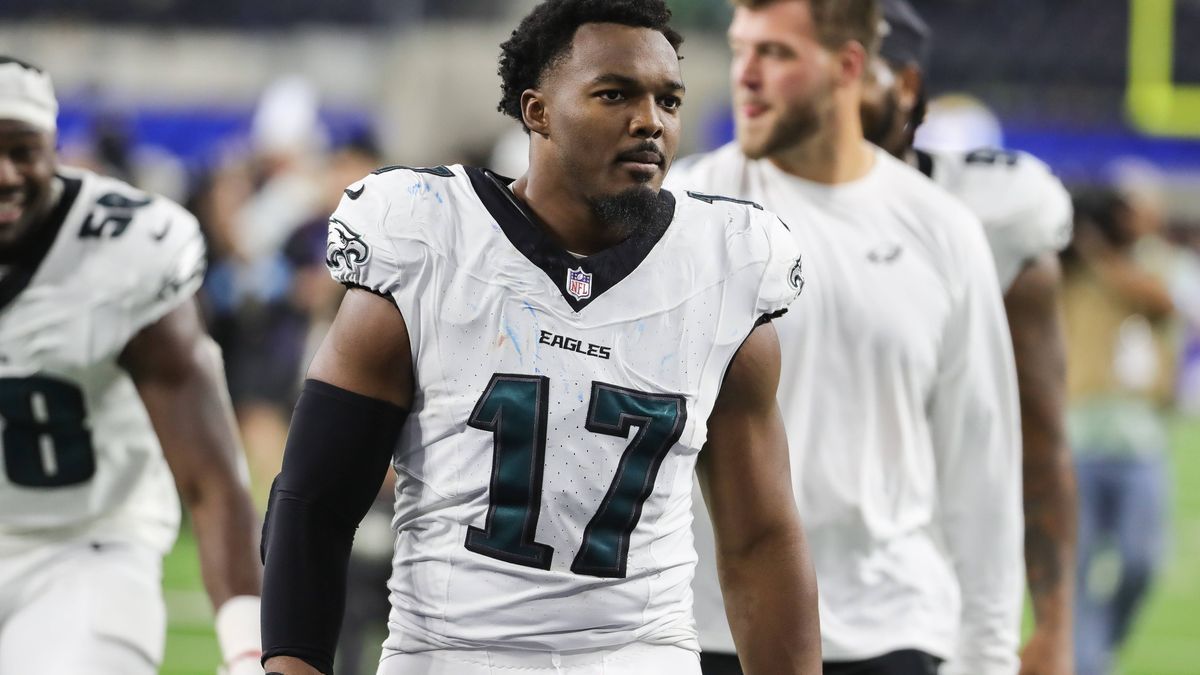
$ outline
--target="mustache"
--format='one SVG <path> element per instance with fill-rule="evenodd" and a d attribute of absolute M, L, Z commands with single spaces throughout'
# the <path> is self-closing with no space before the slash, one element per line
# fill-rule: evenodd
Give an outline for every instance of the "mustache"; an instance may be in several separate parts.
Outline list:
<path fill-rule="evenodd" d="M 653 162 L 661 166 L 665 165 L 665 154 L 657 145 L 649 141 L 645 141 L 632 148 L 626 150 L 618 155 L 617 161 L 622 161 L 643 162 L 650 158 L 649 155 L 655 156 Z"/>

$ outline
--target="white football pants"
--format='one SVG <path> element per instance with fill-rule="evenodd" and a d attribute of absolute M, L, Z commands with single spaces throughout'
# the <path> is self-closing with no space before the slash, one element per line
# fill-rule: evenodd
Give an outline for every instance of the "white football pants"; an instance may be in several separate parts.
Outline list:
<path fill-rule="evenodd" d="M 517 672 L 526 675 L 700 675 L 699 654 L 680 647 L 635 643 L 618 648 L 580 652 L 528 652 L 493 650 L 440 650 L 411 654 L 385 653 L 376 675 L 512 675 Z"/>
<path fill-rule="evenodd" d="M 161 558 L 157 553 L 138 545 L 80 540 L 22 550 L 0 542 L 0 673 L 51 675 L 155 675 L 163 654 L 166 617 L 161 592 Z"/>

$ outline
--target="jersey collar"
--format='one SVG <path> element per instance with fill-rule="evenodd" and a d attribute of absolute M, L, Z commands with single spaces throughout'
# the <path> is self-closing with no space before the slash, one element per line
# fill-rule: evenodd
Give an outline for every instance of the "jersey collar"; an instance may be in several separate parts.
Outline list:
<path fill-rule="evenodd" d="M 576 313 L 581 312 L 587 305 L 628 276 L 641 264 L 668 229 L 673 217 L 654 227 L 642 228 L 617 245 L 590 256 L 579 258 L 562 249 L 549 237 L 535 215 L 524 206 L 507 187 L 513 181 L 488 170 L 468 167 L 466 170 L 476 194 L 514 247 L 549 277 L 564 299 Z M 674 195 L 664 189 L 659 194 L 674 215 L 676 206 Z"/>
<path fill-rule="evenodd" d="M 63 181 L 64 189 L 58 203 L 47 217 L 14 251 L 14 259 L 8 274 L 0 282 L 0 310 L 4 309 L 28 286 L 55 242 L 64 223 L 81 190 L 82 184 L 81 180 L 59 175 L 58 178 Z"/>

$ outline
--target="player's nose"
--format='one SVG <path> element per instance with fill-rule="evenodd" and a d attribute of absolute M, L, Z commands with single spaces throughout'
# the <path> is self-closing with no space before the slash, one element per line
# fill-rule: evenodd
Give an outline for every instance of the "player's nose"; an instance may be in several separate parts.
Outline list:
<path fill-rule="evenodd" d="M 662 118 L 662 113 L 658 106 L 657 102 L 653 96 L 645 96 L 634 108 L 633 114 L 630 120 L 630 134 L 635 137 L 646 139 L 659 139 L 665 131 L 665 124 Z"/>
<path fill-rule="evenodd" d="M 761 83 L 761 64 L 758 58 L 752 54 L 735 57 L 731 64 L 731 79 L 734 86 L 754 90 L 760 89 Z"/>

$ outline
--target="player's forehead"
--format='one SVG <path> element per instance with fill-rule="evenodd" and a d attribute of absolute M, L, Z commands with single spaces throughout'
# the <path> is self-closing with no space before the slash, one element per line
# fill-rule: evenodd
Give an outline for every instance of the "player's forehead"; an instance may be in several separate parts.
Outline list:
<path fill-rule="evenodd" d="M 569 54 L 556 67 L 556 76 L 566 78 L 573 82 L 585 85 L 598 79 L 613 76 L 634 81 L 648 87 L 668 87 L 682 83 L 678 55 L 664 34 L 656 30 L 610 23 L 589 23 L 580 27 L 575 34 Z"/>
<path fill-rule="evenodd" d="M 46 141 L 51 137 L 51 133 L 41 128 L 22 120 L 0 118 L 0 142 L 10 143 L 21 142 L 31 142 Z"/>
<path fill-rule="evenodd" d="M 727 35 L 730 42 L 735 44 L 756 45 L 775 43 L 791 46 L 798 46 L 804 42 L 816 40 L 816 30 L 808 3 L 802 0 L 781 0 L 753 10 L 743 6 L 736 7 Z"/>

